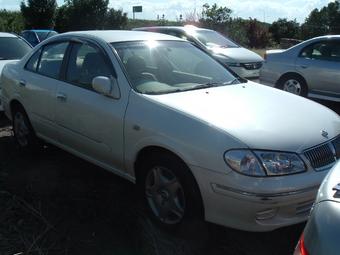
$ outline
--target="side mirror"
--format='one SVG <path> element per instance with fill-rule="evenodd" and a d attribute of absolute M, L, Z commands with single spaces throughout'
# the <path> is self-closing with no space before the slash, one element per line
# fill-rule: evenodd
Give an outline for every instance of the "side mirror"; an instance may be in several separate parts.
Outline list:
<path fill-rule="evenodd" d="M 116 79 L 112 77 L 111 80 L 109 77 L 101 76 L 96 76 L 92 81 L 92 86 L 95 91 L 103 95 L 111 97 L 116 99 L 120 98 L 120 93 L 118 85 Z"/>

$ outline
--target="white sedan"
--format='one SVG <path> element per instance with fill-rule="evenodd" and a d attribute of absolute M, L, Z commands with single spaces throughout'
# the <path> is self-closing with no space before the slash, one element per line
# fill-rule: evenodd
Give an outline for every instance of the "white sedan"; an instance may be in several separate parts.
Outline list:
<path fill-rule="evenodd" d="M 189 219 L 197 217 L 218 224 L 239 229 L 255 231 L 267 231 L 306 220 L 320 183 L 339 155 L 340 123 L 339 116 L 327 108 L 301 97 L 235 77 L 214 59 L 186 41 L 168 35 L 133 31 L 89 31 L 60 34 L 43 42 L 19 62 L 7 64 L 2 73 L 1 82 L 3 86 L 2 97 L 6 114 L 12 121 L 17 143 L 24 149 L 30 149 L 37 144 L 37 138 L 53 144 L 78 156 L 138 184 L 152 218 L 158 223 L 169 228 L 179 227 Z"/>

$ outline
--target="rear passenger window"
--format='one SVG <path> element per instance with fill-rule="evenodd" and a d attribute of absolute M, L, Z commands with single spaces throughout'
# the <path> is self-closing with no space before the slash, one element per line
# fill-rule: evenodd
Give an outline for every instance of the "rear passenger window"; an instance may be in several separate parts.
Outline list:
<path fill-rule="evenodd" d="M 67 41 L 62 43 L 59 43 L 48 45 L 44 47 L 41 56 L 37 72 L 41 74 L 55 79 L 59 78 L 60 71 L 64 55 L 68 45 Z"/>
<path fill-rule="evenodd" d="M 39 58 L 41 53 L 41 49 L 40 49 L 34 53 L 29 60 L 26 65 L 26 69 L 30 71 L 36 72 L 38 64 Z"/>

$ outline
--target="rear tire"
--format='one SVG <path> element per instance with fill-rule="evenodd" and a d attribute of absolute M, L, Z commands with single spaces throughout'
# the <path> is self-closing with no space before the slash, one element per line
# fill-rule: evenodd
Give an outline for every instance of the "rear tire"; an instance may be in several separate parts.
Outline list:
<path fill-rule="evenodd" d="M 176 230 L 194 220 L 202 220 L 202 205 L 200 193 L 194 178 L 186 165 L 175 156 L 167 153 L 157 153 L 143 163 L 141 178 L 139 185 L 144 198 L 144 203 L 148 212 L 155 223 L 164 229 L 169 230 Z"/>
<path fill-rule="evenodd" d="M 25 111 L 22 107 L 16 107 L 13 112 L 12 119 L 12 123 L 14 135 L 16 142 L 18 146 L 21 150 L 28 151 L 36 149 L 38 146 L 39 142 L 32 127 L 27 115 Z"/>
<path fill-rule="evenodd" d="M 296 74 L 291 74 L 281 77 L 277 84 L 277 88 L 289 92 L 293 94 L 298 95 L 305 97 L 307 96 L 308 92 L 308 88 L 307 84 L 304 79 L 300 76 Z"/>

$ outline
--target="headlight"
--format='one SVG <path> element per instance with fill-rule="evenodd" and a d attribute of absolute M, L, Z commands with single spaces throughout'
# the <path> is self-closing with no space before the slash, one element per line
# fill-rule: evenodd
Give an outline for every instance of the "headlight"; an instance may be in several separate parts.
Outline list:
<path fill-rule="evenodd" d="M 297 154 L 284 152 L 267 151 L 253 150 L 255 151 L 247 150 L 231 150 L 225 153 L 225 159 L 228 165 L 234 170 L 246 175 L 262 177 L 260 176 L 272 176 L 285 175 L 297 173 L 307 171 L 304 163 Z"/>
<path fill-rule="evenodd" d="M 227 61 L 226 65 L 232 67 L 241 67 L 242 66 L 241 63 L 228 63 Z"/>

